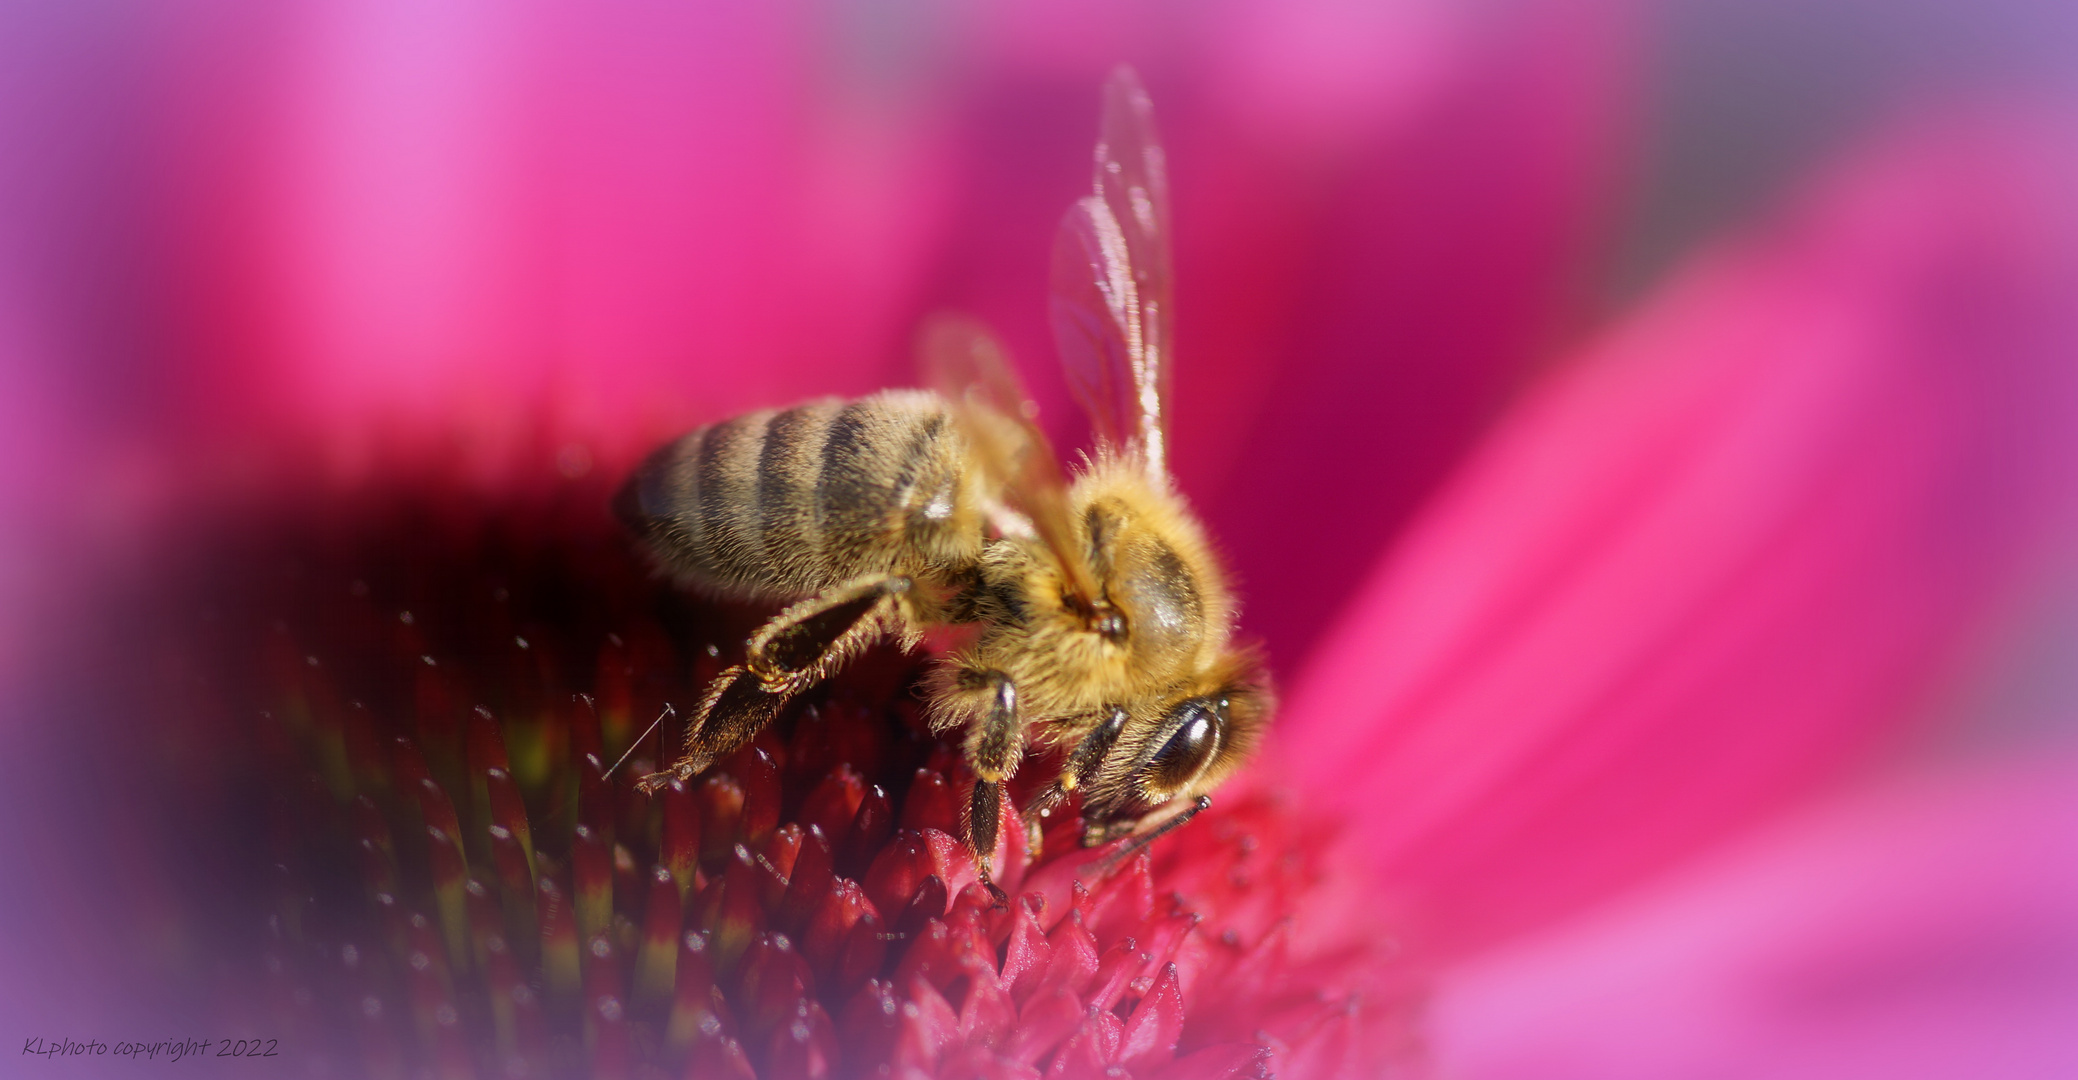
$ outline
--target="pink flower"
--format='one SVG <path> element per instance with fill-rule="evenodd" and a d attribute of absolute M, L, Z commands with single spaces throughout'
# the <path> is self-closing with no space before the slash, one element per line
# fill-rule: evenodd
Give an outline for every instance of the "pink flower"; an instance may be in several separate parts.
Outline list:
<path fill-rule="evenodd" d="M 1848 793 L 1728 846 L 1658 884 L 1630 892 L 1599 913 L 1462 966 L 1445 979 L 1428 1024 L 1445 1068 L 1473 1077 L 1652 1077 L 1714 1071 L 1746 1075 L 2055 1077 L 2078 1063 L 2067 1020 L 2077 994 L 2071 962 L 2078 940 L 2070 915 L 2078 893 L 2071 839 L 2073 758 L 2067 746 L 2039 763 L 2012 756 L 1888 779 Z"/>
<path fill-rule="evenodd" d="M 2054 843 L 2031 839 L 2057 799 L 1965 783 L 1909 814 L 1878 798 L 1859 822 L 1654 894 L 1656 874 L 1786 807 L 1891 737 L 2068 532 L 2077 248 L 2067 146 L 2004 111 L 1929 118 L 1876 142 L 1787 210 L 1696 258 L 1613 330 L 1550 363 L 1554 332 L 1580 319 L 1575 271 L 1625 145 L 1633 41 L 1616 5 L 1526 2 L 1503 18 L 1411 6 L 1361 19 L 1319 5 L 1066 16 L 1003 4 L 849 28 L 813 5 L 610 9 L 229 4 L 217 19 L 110 28 L 48 13 L 19 18 L 16 166 L 0 189 L 0 668 L 37 722 L 4 728 L 11 809 L 59 824 L 12 837 L 44 871 L 4 895 L 10 976 L 3 999 L 31 1028 L 211 1026 L 202 1036 L 287 1038 L 310 1067 L 610 1070 L 692 1057 L 699 1068 L 813 1075 L 886 1060 L 923 1073 L 1327 1076 L 1421 1067 L 1422 996 L 1441 986 L 1433 1054 L 1470 1075 L 1602 1075 L 1626 1021 L 1697 1033 L 1658 1048 L 1670 1071 L 1728 1057 L 1745 1033 L 1791 1050 L 1735 1059 L 1871 1068 L 1862 1019 L 1830 1057 L 1796 1058 L 1798 1033 L 1757 1023 L 1726 1036 L 1705 990 L 1660 998 L 1669 954 L 1696 958 L 1691 977 L 1744 978 L 1728 953 L 1783 948 L 1793 983 L 1828 991 L 1836 957 L 1879 972 L 1921 926 L 1954 927 L 1962 966 L 1992 950 L 2073 940 L 2052 906 L 2011 937 L 1971 937 L 2037 880 L 2010 872 Z M 1048 423 L 1073 444 L 1069 407 L 1043 361 L 1044 250 L 1055 215 L 1077 192 L 1100 74 L 1122 55 L 1140 63 L 1161 110 L 1179 200 L 1181 479 L 1242 576 L 1258 632 L 1289 688 L 1275 744 L 1205 819 L 1079 898 L 1054 844 L 1050 860 L 1007 874 L 1046 902 L 989 913 L 976 902 L 936 793 L 959 783 L 944 750 L 882 716 L 899 664 L 844 684 L 802 734 L 732 762 L 726 780 L 668 796 L 660 807 L 621 803 L 585 752 L 628 743 L 640 712 L 695 683 L 658 642 L 722 640 L 741 613 L 684 607 L 644 583 L 596 516 L 604 484 L 658 439 L 704 418 L 908 380 L 908 335 L 942 305 L 977 311 L 1003 329 L 1032 376 Z M 1944 851 L 1986 834 L 2019 838 L 1985 856 L 1982 894 L 1930 889 L 1860 846 L 1927 821 L 1962 821 Z M 1832 926 L 1785 883 L 1837 864 L 1847 895 L 1881 873 L 1905 895 L 1860 952 L 1815 941 Z M 1951 987 L 1912 999 L 1932 1028 L 1984 1005 Z M 106 768 L 55 768 L 87 740 Z"/>
<path fill-rule="evenodd" d="M 1438 1068 L 1476 1077 L 1727 1075 L 2060 1076 L 2075 1053 L 2062 1017 L 2078 997 L 2071 907 L 2067 734 L 2027 738 L 1988 762 L 1928 760 L 1660 884 L 1622 892 L 1856 763 L 1913 719 L 1928 690 L 1986 647 L 1998 610 L 2040 608 L 2033 591 L 2067 573 L 2072 469 L 2074 221 L 2054 191 L 2073 160 L 2004 128 L 1958 126 L 1853 161 L 1771 231 L 1703 258 L 1626 327 L 1519 403 L 1355 599 L 1289 702 L 1290 747 L 1341 767 L 1310 774 L 1325 788 L 1392 802 L 1389 815 L 1361 803 L 1347 849 L 1378 867 L 1381 900 L 1444 970 L 1432 1031 Z M 2070 685 L 2059 658 L 1951 709 L 1981 728 L 2021 715 L 2067 733 Z"/>
<path fill-rule="evenodd" d="M 1774 228 L 1701 258 L 1634 319 L 1516 404 L 1356 598 L 1289 702 L 1292 742 L 1339 764 L 1320 781 L 1395 792 L 1396 813 L 1364 816 L 1361 845 L 1455 945 L 1510 932 L 1589 898 L 1735 822 L 1856 753 L 1931 677 L 2016 568 L 2046 557 L 2067 526 L 2072 440 L 2063 418 L 2073 402 L 2070 219 L 2050 192 L 2070 163 L 1997 129 L 1960 126 L 1852 161 Z"/>

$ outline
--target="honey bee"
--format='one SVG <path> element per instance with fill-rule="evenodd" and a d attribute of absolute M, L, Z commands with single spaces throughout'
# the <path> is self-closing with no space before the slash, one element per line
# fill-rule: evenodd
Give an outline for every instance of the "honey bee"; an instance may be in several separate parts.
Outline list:
<path fill-rule="evenodd" d="M 697 588 L 736 599 L 794 602 L 749 637 L 745 663 L 721 672 L 695 707 L 680 760 L 640 782 L 646 791 L 698 773 L 751 740 L 798 693 L 829 676 L 870 644 L 889 638 L 913 649 L 930 627 L 971 624 L 979 633 L 936 663 L 926 683 L 934 729 L 963 732 L 963 756 L 977 778 L 968 803 L 965 837 L 990 892 L 1006 785 L 1030 744 L 1065 752 L 1059 774 L 1019 812 L 1035 853 L 1043 820 L 1079 791 L 1084 846 L 1132 837 L 1129 851 L 1182 824 L 1209 805 L 1209 793 L 1251 754 L 1273 704 L 1260 656 L 1235 638 L 1236 602 L 1202 528 L 1168 478 L 1165 421 L 1170 362 L 1171 268 L 1166 172 L 1147 97 L 1131 69 L 1119 68 L 1106 86 L 1092 192 L 1069 208 L 1054 243 L 1050 315 L 1062 358 L 1097 444 L 1070 480 L 1032 419 L 1036 413 L 988 333 L 972 321 L 940 320 L 924 333 L 923 356 L 936 391 L 890 390 L 852 401 L 827 400 L 740 416 L 690 433 L 650 455 L 616 497 L 616 511 L 667 569 Z"/>

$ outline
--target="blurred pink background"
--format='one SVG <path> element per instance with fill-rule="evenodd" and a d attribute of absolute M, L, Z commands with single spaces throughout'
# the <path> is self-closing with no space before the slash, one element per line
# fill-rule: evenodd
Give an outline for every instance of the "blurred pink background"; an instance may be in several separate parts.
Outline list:
<path fill-rule="evenodd" d="M 1170 156 L 1178 263 L 1177 475 L 1234 564 L 1290 703 L 1264 772 L 1349 811 L 1349 851 L 1440 979 L 1429 1037 L 1438 1073 L 1457 1076 L 2058 1076 L 2078 1071 L 2078 712 L 2078 570 L 2068 544 L 2078 492 L 2078 201 L 2072 198 L 2078 10 L 2056 3 L 1529 0 L 1483 3 L 962 4 L 908 0 L 748 5 L 217 2 L 142 10 L 113 3 L 14 4 L 0 18 L 0 705 L 15 796 L 25 808 L 62 740 L 37 726 L 81 661 L 64 649 L 153 558 L 154 522 L 318 467 L 366 483 L 422 457 L 461 457 L 486 485 L 529 484 L 518 450 L 549 431 L 563 470 L 616 469 L 669 433 L 744 409 L 910 382 L 909 334 L 932 309 L 967 308 L 1003 331 L 1058 437 L 1081 440 L 1043 325 L 1046 252 L 1054 222 L 1086 184 L 1097 88 L 1111 64 L 1135 63 L 1153 95 Z M 0 971 L 48 970 L 80 942 L 62 871 L 0 890 Z M 0 1017 L 25 1030 L 93 992 L 89 962 L 66 992 L 0 974 Z M 66 835 L 14 829 L 8 862 L 62 867 Z"/>

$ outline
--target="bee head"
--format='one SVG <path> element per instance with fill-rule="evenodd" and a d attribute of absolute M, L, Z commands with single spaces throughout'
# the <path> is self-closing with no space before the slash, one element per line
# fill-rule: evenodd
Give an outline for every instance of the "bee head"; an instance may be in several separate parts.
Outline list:
<path fill-rule="evenodd" d="M 1134 717 L 1113 746 L 1084 800 L 1085 843 L 1098 843 L 1137 830 L 1145 818 L 1178 799 L 1209 793 L 1253 753 L 1274 700 L 1253 650 L 1232 650 L 1209 677 L 1169 698 L 1152 716 Z"/>

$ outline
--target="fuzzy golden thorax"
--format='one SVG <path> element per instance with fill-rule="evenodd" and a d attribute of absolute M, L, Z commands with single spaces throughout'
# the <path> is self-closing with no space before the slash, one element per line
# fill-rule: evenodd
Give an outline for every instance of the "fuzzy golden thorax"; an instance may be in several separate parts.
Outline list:
<path fill-rule="evenodd" d="M 1177 496 L 1125 461 L 1103 460 L 1077 481 L 1071 493 L 1073 548 L 1063 556 L 1080 561 L 1097 587 L 1094 611 L 1076 602 L 1054 558 L 1034 540 L 1010 537 L 991 543 L 982 560 L 980 609 L 987 629 L 969 652 L 955 659 L 960 666 L 1001 670 L 1014 679 L 1025 715 L 1042 720 L 1070 717 L 1121 702 L 1139 701 L 1212 668 L 1229 644 L 1234 611 L 1225 577 L 1196 522 Z"/>

